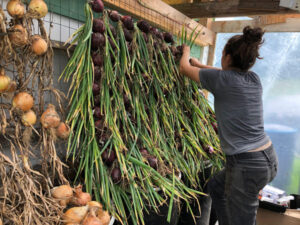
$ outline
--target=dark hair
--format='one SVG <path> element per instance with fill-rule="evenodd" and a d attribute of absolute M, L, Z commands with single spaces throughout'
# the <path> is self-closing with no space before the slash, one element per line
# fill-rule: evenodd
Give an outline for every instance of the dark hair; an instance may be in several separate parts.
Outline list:
<path fill-rule="evenodd" d="M 224 50 L 225 55 L 230 55 L 232 59 L 232 63 L 231 66 L 237 68 L 241 69 L 242 71 L 246 71 L 248 70 L 255 64 L 256 58 L 261 59 L 260 55 L 259 54 L 259 49 L 260 47 L 263 43 L 264 42 L 262 38 L 264 34 L 264 31 L 260 28 L 251 28 L 250 26 L 246 26 L 243 30 L 243 35 L 236 35 L 230 38 L 225 46 Z"/>

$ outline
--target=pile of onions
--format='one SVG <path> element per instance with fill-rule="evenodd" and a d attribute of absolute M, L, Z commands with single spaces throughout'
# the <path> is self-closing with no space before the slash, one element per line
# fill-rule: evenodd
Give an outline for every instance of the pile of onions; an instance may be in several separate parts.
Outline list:
<path fill-rule="evenodd" d="M 39 56 L 44 54 L 46 53 L 48 49 L 48 45 L 46 41 L 40 36 L 38 35 L 34 35 L 32 38 L 32 47 L 31 45 L 32 50 L 35 54 Z"/>
<path fill-rule="evenodd" d="M 10 0 L 7 5 L 7 7 L 6 7 L 9 14 L 11 16 L 15 18 L 22 18 L 24 16 L 25 12 L 25 8 L 24 4 L 20 1 L 22 0 Z"/>
<path fill-rule="evenodd" d="M 28 7 L 29 9 L 30 16 L 33 18 L 40 19 L 46 16 L 48 12 L 48 8 L 46 3 L 42 0 L 31 0 L 31 1 Z"/>
<path fill-rule="evenodd" d="M 27 31 L 22 25 L 18 24 L 14 26 L 13 25 L 12 30 L 14 32 L 9 33 L 9 38 L 11 42 L 14 46 L 21 47 L 22 47 L 28 44 L 28 35 Z"/>
<path fill-rule="evenodd" d="M 55 106 L 51 104 L 49 104 L 47 108 L 42 115 L 40 120 L 43 127 L 46 128 L 56 128 L 60 125 L 60 121 L 61 121 L 59 116 L 55 109 Z"/>
<path fill-rule="evenodd" d="M 56 130 L 56 134 L 59 138 L 63 139 L 67 139 L 69 136 L 70 132 L 70 128 L 66 123 L 62 122 L 61 122 L 57 128 Z"/>
<path fill-rule="evenodd" d="M 35 113 L 33 112 L 35 111 L 30 110 L 28 111 L 22 115 L 21 120 L 23 124 L 23 125 L 28 127 L 33 126 L 36 122 L 37 118 Z"/>
<path fill-rule="evenodd" d="M 13 98 L 13 102 L 12 103 L 13 107 L 21 110 L 25 112 L 30 110 L 33 107 L 34 101 L 32 96 L 26 92 L 20 92 Z"/>
<path fill-rule="evenodd" d="M 11 82 L 10 76 L 9 78 L 5 73 L 5 70 L 2 68 L 1 67 L 0 74 L 0 93 L 2 93 L 8 90 L 10 86 Z"/>
<path fill-rule="evenodd" d="M 92 199 L 91 200 L 91 195 L 88 193 L 82 191 L 82 185 L 78 185 L 75 189 L 75 195 L 72 199 L 72 203 L 78 206 L 83 206 L 88 204 Z"/>

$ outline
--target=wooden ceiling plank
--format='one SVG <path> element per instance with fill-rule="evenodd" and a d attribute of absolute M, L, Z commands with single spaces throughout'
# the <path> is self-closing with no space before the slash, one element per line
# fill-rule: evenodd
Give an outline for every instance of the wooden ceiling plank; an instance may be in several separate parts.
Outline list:
<path fill-rule="evenodd" d="M 286 22 L 282 23 L 266 24 L 260 24 L 256 21 L 254 20 L 234 21 L 216 21 L 212 22 L 212 30 L 216 32 L 217 33 L 241 33 L 244 27 L 249 25 L 250 26 L 259 26 L 263 28 L 266 32 L 300 32 L 300 18 L 286 18 Z"/>
<path fill-rule="evenodd" d="M 211 45 L 214 43 L 215 37 L 215 33 L 180 12 L 169 5 L 165 3 L 160 0 L 129 0 L 123 1 L 107 0 L 103 0 L 105 4 L 109 7 L 114 8 L 124 13 L 129 14 L 137 18 L 143 19 L 149 21 L 153 25 L 164 30 L 172 33 L 178 35 L 182 31 L 182 27 L 184 23 L 188 27 L 187 31 L 188 35 L 188 39 L 192 33 L 193 29 L 197 28 L 196 30 L 200 32 L 199 36 L 195 41 L 195 43 L 202 46 Z"/>
<path fill-rule="evenodd" d="M 205 2 L 197 0 L 193 0 L 195 1 L 191 4 L 186 3 L 173 5 L 172 6 L 186 15 L 191 18 L 219 17 L 245 16 L 250 15 L 278 14 L 296 13 L 300 13 L 299 11 L 295 11 L 290 9 L 279 6 L 279 0 L 253 0 L 249 1 L 239 0 L 214 1 Z"/>

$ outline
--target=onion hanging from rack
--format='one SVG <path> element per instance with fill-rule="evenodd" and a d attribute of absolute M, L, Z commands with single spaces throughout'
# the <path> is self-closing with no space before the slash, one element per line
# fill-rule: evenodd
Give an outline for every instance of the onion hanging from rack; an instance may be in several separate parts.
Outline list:
<path fill-rule="evenodd" d="M 44 54 L 46 53 L 48 49 L 48 45 L 46 41 L 40 36 L 38 35 L 34 35 L 32 38 L 32 50 L 35 54 L 39 56 Z"/>
<path fill-rule="evenodd" d="M 21 119 L 24 126 L 28 127 L 33 126 L 36 122 L 37 118 L 35 113 L 33 112 L 35 111 L 30 110 L 28 111 L 27 112 L 23 114 Z"/>
<path fill-rule="evenodd" d="M 28 7 L 29 9 L 29 13 L 32 18 L 40 19 L 46 16 L 48 12 L 48 8 L 46 3 L 42 0 L 31 0 L 31 1 Z"/>
<path fill-rule="evenodd" d="M 63 139 L 67 139 L 69 136 L 70 132 L 70 128 L 66 123 L 62 122 L 61 122 L 57 128 L 56 130 L 56 134 L 59 138 Z"/>
<path fill-rule="evenodd" d="M 31 109 L 33 107 L 34 101 L 32 96 L 26 92 L 19 92 L 13 99 L 13 100 L 12 104 L 14 108 L 17 108 L 23 111 L 27 111 Z"/>
<path fill-rule="evenodd" d="M 51 104 L 49 104 L 48 107 L 42 115 L 40 121 L 41 119 L 41 123 L 44 128 L 55 128 L 59 126 L 60 122 L 60 118 L 58 114 L 55 109 L 55 106 Z"/>
<path fill-rule="evenodd" d="M 12 44 L 17 47 L 22 47 L 28 44 L 28 35 L 27 31 L 22 25 L 18 24 L 12 27 L 12 31 L 13 32 L 9 33 L 9 38 Z"/>
<path fill-rule="evenodd" d="M 25 7 L 23 3 L 19 0 L 11 0 L 7 3 L 7 7 L 6 7 L 9 14 L 11 16 L 15 18 L 22 18 L 24 16 L 25 12 Z"/>
<path fill-rule="evenodd" d="M 4 92 L 8 90 L 11 83 L 11 81 L 10 77 L 6 76 L 5 71 L 3 68 L 1 68 L 0 73 L 0 93 Z"/>

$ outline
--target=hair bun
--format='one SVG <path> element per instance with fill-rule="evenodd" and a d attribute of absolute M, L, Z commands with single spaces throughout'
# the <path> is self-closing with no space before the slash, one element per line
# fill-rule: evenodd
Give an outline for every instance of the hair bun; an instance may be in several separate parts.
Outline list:
<path fill-rule="evenodd" d="M 262 38 L 264 34 L 264 32 L 260 27 L 254 28 L 249 27 L 251 26 L 246 26 L 243 30 L 243 39 L 248 43 L 259 43 L 259 45 L 262 41 Z"/>

